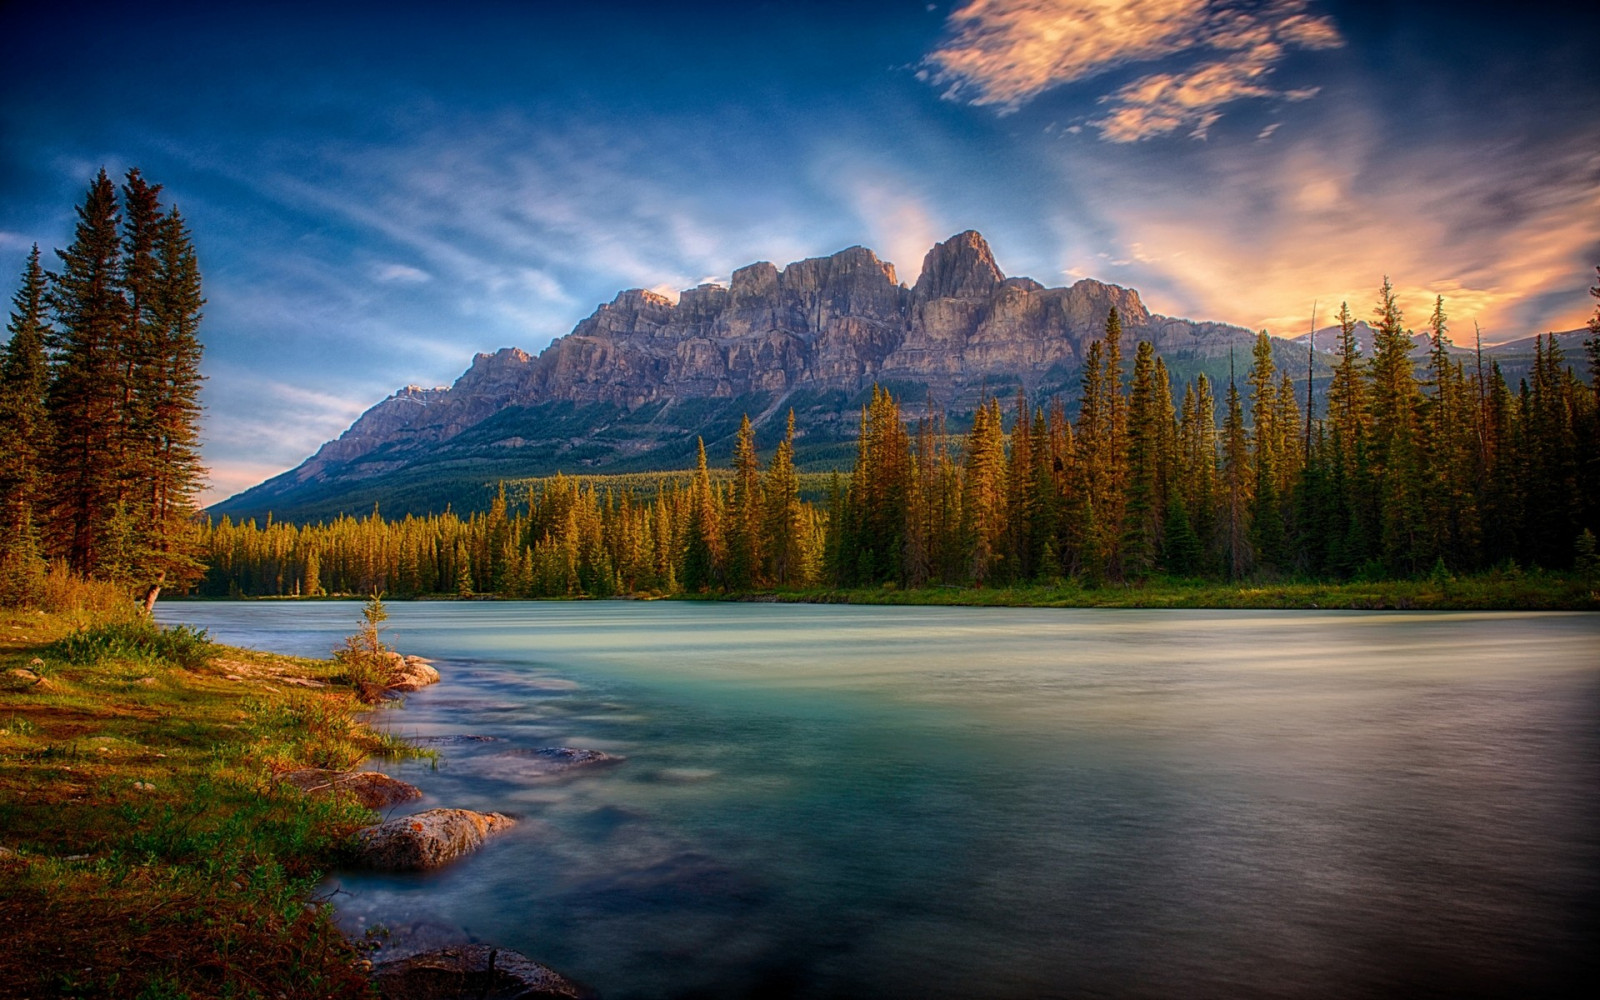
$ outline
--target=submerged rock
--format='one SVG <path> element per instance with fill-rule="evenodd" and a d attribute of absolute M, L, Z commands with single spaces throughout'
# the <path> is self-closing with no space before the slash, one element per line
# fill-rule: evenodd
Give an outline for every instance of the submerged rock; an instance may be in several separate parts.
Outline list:
<path fill-rule="evenodd" d="M 412 737 L 409 741 L 416 744 L 429 745 L 452 745 L 496 742 L 501 738 L 492 736 L 467 734 Z"/>
<path fill-rule="evenodd" d="M 412 871 L 436 868 L 479 848 L 490 835 L 504 830 L 515 824 L 515 819 L 500 813 L 478 813 L 471 810 L 439 808 L 408 816 L 396 818 L 358 832 L 358 857 L 363 866 L 386 871 Z"/>
<path fill-rule="evenodd" d="M 593 991 L 516 952 L 480 944 L 448 948 L 378 965 L 372 975 L 374 985 L 384 1000 L 443 1000 L 447 998 L 482 1000 L 587 1000 L 596 996 Z"/>
<path fill-rule="evenodd" d="M 545 747 L 534 749 L 517 749 L 505 751 L 501 756 L 523 759 L 531 762 L 531 769 L 539 773 L 555 774 L 583 768 L 618 764 L 627 758 L 597 750 L 567 747 Z"/>
<path fill-rule="evenodd" d="M 310 795 L 348 796 L 370 809 L 379 810 L 422 797 L 422 791 L 415 786 L 379 772 L 343 772 L 320 769 L 304 769 L 284 774 L 278 779 Z"/>

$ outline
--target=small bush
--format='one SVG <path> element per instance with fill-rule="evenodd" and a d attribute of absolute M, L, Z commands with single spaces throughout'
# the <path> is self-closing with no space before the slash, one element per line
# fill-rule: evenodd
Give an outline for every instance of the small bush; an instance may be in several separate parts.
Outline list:
<path fill-rule="evenodd" d="M 345 638 L 344 644 L 333 651 L 333 658 L 344 667 L 343 679 L 356 689 L 358 697 L 365 703 L 375 703 L 381 700 L 394 680 L 394 667 L 391 652 L 381 637 L 381 625 L 387 618 L 387 613 L 378 594 L 374 593 L 363 608 L 363 619 L 358 632 Z"/>
<path fill-rule="evenodd" d="M 207 663 L 214 649 L 205 630 L 181 625 L 165 629 L 144 618 L 131 621 L 105 623 L 77 629 L 52 645 L 49 650 L 52 657 L 76 665 L 88 666 L 115 659 L 196 669 Z"/>

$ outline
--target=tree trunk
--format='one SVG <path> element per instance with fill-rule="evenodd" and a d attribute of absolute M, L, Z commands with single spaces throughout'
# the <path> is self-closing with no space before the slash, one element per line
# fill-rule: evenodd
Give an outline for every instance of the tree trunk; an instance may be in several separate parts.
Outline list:
<path fill-rule="evenodd" d="M 153 610 L 161 591 L 165 575 L 164 570 L 158 574 L 155 581 L 148 588 L 142 600 L 143 611 L 148 616 L 153 615 Z"/>

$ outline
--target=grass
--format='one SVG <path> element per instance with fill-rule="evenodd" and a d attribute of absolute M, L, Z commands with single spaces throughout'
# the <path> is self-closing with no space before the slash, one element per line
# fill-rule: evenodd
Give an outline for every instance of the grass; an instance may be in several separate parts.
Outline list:
<path fill-rule="evenodd" d="M 939 606 L 1272 609 L 1519 610 L 1600 610 L 1600 584 L 1578 575 L 1496 571 L 1467 577 L 1437 577 L 1415 580 L 1365 582 L 1261 581 L 1227 583 L 1207 580 L 1156 578 L 1138 584 L 1086 586 L 1072 579 L 1051 584 L 987 588 L 934 586 L 900 589 L 891 584 L 879 587 L 790 589 L 740 594 L 683 595 L 685 599 L 781 601 L 791 602 Z"/>
<path fill-rule="evenodd" d="M 371 996 L 361 952 L 341 937 L 314 892 L 322 873 L 342 858 L 352 832 L 375 817 L 347 801 L 311 800 L 273 780 L 279 772 L 306 766 L 350 768 L 371 755 L 404 755 L 410 748 L 363 725 L 357 714 L 365 708 L 338 678 L 337 664 L 216 646 L 199 630 L 161 629 L 132 617 L 90 608 L 54 613 L 0 609 L 0 896 L 0 919 L 8 944 L 0 953 L 0 997 L 261 998 Z"/>

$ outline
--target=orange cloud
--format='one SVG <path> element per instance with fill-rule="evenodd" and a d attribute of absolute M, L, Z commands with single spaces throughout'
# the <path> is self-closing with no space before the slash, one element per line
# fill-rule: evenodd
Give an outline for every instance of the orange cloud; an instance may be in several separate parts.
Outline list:
<path fill-rule="evenodd" d="M 1357 318 L 1369 318 L 1383 275 L 1392 277 L 1408 327 L 1421 328 L 1441 294 L 1457 342 L 1471 343 L 1474 320 L 1482 325 L 1486 344 L 1582 325 L 1594 306 L 1582 289 L 1592 274 L 1593 219 L 1600 210 L 1600 189 L 1591 182 L 1600 157 L 1582 153 L 1552 165 L 1550 174 L 1528 178 L 1514 163 L 1485 160 L 1459 175 L 1421 151 L 1410 156 L 1382 155 L 1353 141 L 1306 142 L 1278 153 L 1244 154 L 1208 174 L 1206 199 L 1169 195 L 1106 198 L 1112 226 L 1139 250 L 1121 280 L 1144 289 L 1151 308 L 1164 313 L 1220 319 L 1293 337 L 1307 330 L 1313 301 L 1319 302 L 1319 326 L 1346 300 Z M 1482 206 L 1514 202 L 1513 213 L 1491 214 Z"/>
<path fill-rule="evenodd" d="M 947 41 L 927 56 L 920 77 L 945 89 L 945 97 L 1010 112 L 1048 89 L 1094 76 L 1117 67 L 1187 53 L 1222 53 L 1184 71 L 1150 74 L 1100 98 L 1110 108 L 1104 117 L 1091 121 L 1110 142 L 1128 142 L 1189 128 L 1191 135 L 1203 137 L 1226 103 L 1246 98 L 1275 97 L 1305 99 L 1316 89 L 1280 92 L 1265 82 L 1290 48 L 1335 48 L 1344 42 L 1332 20 L 1308 12 L 1308 0 L 1270 0 L 1252 7 L 1225 6 L 1208 0 L 974 0 L 949 15 Z"/>

